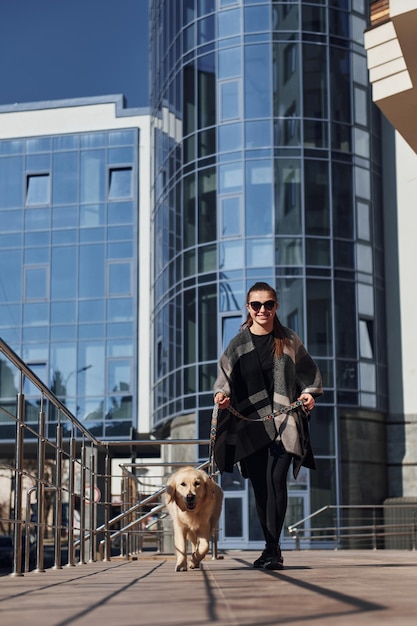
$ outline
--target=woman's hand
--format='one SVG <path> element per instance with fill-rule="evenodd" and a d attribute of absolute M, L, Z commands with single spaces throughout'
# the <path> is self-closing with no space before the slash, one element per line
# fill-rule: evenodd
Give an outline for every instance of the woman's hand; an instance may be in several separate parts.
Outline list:
<path fill-rule="evenodd" d="M 315 401 L 313 396 L 309 393 L 303 393 L 296 399 L 303 402 L 306 409 L 310 411 L 314 408 L 315 404 Z"/>
<path fill-rule="evenodd" d="M 230 404 L 230 398 L 227 396 L 222 392 L 217 392 L 214 398 L 214 402 L 218 405 L 220 409 L 224 409 L 228 407 Z"/>

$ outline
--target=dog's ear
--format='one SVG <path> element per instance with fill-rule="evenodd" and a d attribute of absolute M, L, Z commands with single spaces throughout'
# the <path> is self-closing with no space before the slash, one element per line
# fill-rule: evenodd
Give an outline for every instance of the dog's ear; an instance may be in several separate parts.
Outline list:
<path fill-rule="evenodd" d="M 176 489 L 175 486 L 175 479 L 172 478 L 174 477 L 170 477 L 167 482 L 166 485 L 166 502 L 169 503 L 175 500 Z"/>

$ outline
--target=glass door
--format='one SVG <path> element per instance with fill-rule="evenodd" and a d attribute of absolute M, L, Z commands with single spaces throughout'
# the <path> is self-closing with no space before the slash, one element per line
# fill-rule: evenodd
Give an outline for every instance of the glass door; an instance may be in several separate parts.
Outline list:
<path fill-rule="evenodd" d="M 220 549 L 251 549 L 255 550 L 264 548 L 264 537 L 257 516 L 255 503 L 252 489 L 248 480 L 242 478 L 236 465 L 233 473 L 224 473 L 221 478 L 221 485 L 224 492 L 224 499 L 219 528 L 219 537 L 218 544 Z M 281 545 L 283 549 L 295 549 L 295 539 L 288 531 L 288 526 L 306 518 L 310 513 L 309 472 L 302 467 L 296 482 L 289 474 L 288 483 L 288 507 L 281 538 Z M 309 538 L 302 540 L 302 548 L 309 548 Z M 309 528 L 309 520 L 303 523 L 304 528 Z"/>
<path fill-rule="evenodd" d="M 221 478 L 221 484 L 224 494 L 224 498 L 222 511 L 219 528 L 219 547 L 225 549 L 230 548 L 241 549 L 245 549 L 247 542 L 248 531 L 247 508 L 247 481 L 243 479 L 236 465 L 233 473 L 224 473 Z"/>

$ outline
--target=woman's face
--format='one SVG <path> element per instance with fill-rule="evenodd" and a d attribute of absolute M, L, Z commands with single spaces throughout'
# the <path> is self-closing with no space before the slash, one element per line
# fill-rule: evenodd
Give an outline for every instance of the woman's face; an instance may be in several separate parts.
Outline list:
<path fill-rule="evenodd" d="M 255 334 L 260 334 L 272 332 L 274 322 L 274 318 L 278 307 L 278 304 L 273 293 L 269 291 L 252 291 L 249 295 L 249 301 L 246 306 L 253 322 L 251 329 Z"/>

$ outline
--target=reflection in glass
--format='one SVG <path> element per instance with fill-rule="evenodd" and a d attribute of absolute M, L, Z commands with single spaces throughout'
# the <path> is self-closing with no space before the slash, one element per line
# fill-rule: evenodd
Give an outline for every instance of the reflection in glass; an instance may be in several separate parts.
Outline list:
<path fill-rule="evenodd" d="M 236 151 L 241 149 L 243 144 L 242 131 L 242 123 L 233 123 L 231 124 L 224 124 L 220 125 L 218 129 L 219 137 L 219 152 L 229 152 Z"/>
<path fill-rule="evenodd" d="M 279 309 L 278 314 L 279 318 L 284 325 L 298 332 L 296 326 L 300 329 L 304 329 L 304 304 L 303 283 L 302 279 L 295 279 L 279 279 L 277 282 L 277 289 L 279 305 Z"/>
<path fill-rule="evenodd" d="M 107 399 L 105 419 L 108 420 L 127 420 L 132 426 L 132 396 L 125 396 L 113 395 Z"/>
<path fill-rule="evenodd" d="M 275 212 L 276 234 L 301 234 L 301 161 L 288 159 L 276 159 L 274 163 L 275 171 Z"/>
<path fill-rule="evenodd" d="M 131 262 L 111 262 L 108 267 L 108 291 L 109 295 L 124 295 L 132 293 L 132 281 L 131 270 L 132 272 Z"/>
<path fill-rule="evenodd" d="M 90 428 L 90 423 L 98 422 L 103 420 L 104 407 L 102 398 L 87 397 L 89 398 L 80 398 L 77 416 L 80 421 L 84 421 L 88 422 L 87 427 Z"/>
<path fill-rule="evenodd" d="M 26 326 L 31 326 L 44 325 L 48 323 L 49 319 L 48 310 L 49 308 L 47 303 L 35 303 L 31 304 L 23 304 L 23 324 Z"/>
<path fill-rule="evenodd" d="M 130 359 L 119 359 L 117 360 L 111 359 L 108 361 L 107 376 L 107 387 L 110 391 L 114 392 L 118 391 L 123 392 L 131 391 L 132 387 L 132 376 L 131 363 Z"/>
<path fill-rule="evenodd" d="M 225 121 L 240 118 L 240 112 L 239 81 L 229 81 L 227 82 L 220 83 L 220 117 L 221 121 Z"/>
<path fill-rule="evenodd" d="M 52 200 L 54 204 L 78 203 L 79 175 L 79 156 L 77 152 L 59 153 L 54 155 L 53 164 L 53 174 L 52 178 L 53 184 Z"/>
<path fill-rule="evenodd" d="M 244 267 L 244 245 L 242 240 L 223 242 L 219 247 L 219 268 L 222 270 L 227 270 L 238 269 Z"/>
<path fill-rule="evenodd" d="M 3 233 L 18 231 L 20 234 L 23 230 L 23 215 L 24 215 L 22 210 L 15 209 L 11 211 L 0 211 L 0 218 L 1 228 Z M 1 204 L 1 193 L 0 195 L 0 206 Z M 0 190 L 1 188 L 1 181 L 0 183 Z M 1 167 L 1 161 L 0 164 Z"/>
<path fill-rule="evenodd" d="M 23 202 L 23 187 L 22 183 L 23 173 L 23 158 L 19 156 L 20 157 L 9 157 L 0 159 L 0 208 L 6 208 L 8 209 L 21 206 Z"/>
<path fill-rule="evenodd" d="M 235 193 L 243 191 L 243 168 L 242 163 L 235 163 L 233 164 L 221 165 L 219 169 L 220 173 L 220 177 L 219 181 L 220 185 L 220 193 Z"/>
<path fill-rule="evenodd" d="M 234 47 L 232 48 L 227 48 L 218 52 L 218 62 L 219 66 L 218 73 L 218 77 L 220 80 L 242 75 L 242 52 L 240 47 Z"/>
<path fill-rule="evenodd" d="M 255 235 L 268 235 L 272 233 L 273 188 L 273 179 L 272 162 L 268 160 L 260 160 L 258 161 L 247 161 L 246 166 L 246 184 L 245 188 L 246 220 L 246 233 L 248 236 Z"/>
<path fill-rule="evenodd" d="M 331 281 L 309 280 L 307 284 L 307 308 L 308 312 L 307 323 L 308 342 L 309 352 L 318 356 L 330 356 L 333 352 L 332 332 L 333 328 L 331 308 Z"/>
<path fill-rule="evenodd" d="M 71 247 L 52 247 L 51 274 L 51 299 L 61 300 L 76 297 L 76 276 L 75 272 L 69 272 L 68 268 L 76 268 L 76 253 L 75 248 Z"/>
<path fill-rule="evenodd" d="M 272 113 L 270 93 L 271 87 L 271 49 L 269 44 L 263 44 L 261 45 L 247 45 L 244 52 L 245 58 L 245 87 L 244 92 L 245 114 L 245 118 L 264 117 L 270 117 Z"/>
<path fill-rule="evenodd" d="M 236 317 L 224 317 L 222 320 L 222 350 L 226 350 L 225 349 L 233 337 L 237 334 L 242 323 L 242 316 Z"/>
<path fill-rule="evenodd" d="M 93 227 L 97 226 L 104 225 L 105 221 L 105 205 L 101 204 L 94 204 L 90 205 L 80 206 L 80 227 Z"/>
<path fill-rule="evenodd" d="M 254 148 L 269 147 L 271 143 L 271 123 L 268 119 L 268 121 L 253 121 L 245 123 L 245 148 Z"/>
<path fill-rule="evenodd" d="M 47 277 L 47 267 L 25 267 L 25 299 L 30 300 L 37 299 L 35 300 L 44 299 L 47 297 L 47 288 L 48 284 Z"/>
<path fill-rule="evenodd" d="M 308 237 L 306 240 L 306 264 L 316 266 L 330 266 L 331 259 L 330 250 L 330 240 L 324 239 L 312 238 Z"/>
<path fill-rule="evenodd" d="M 112 298 L 107 301 L 107 317 L 108 321 L 117 321 L 121 322 L 134 321 L 134 315 L 133 300 L 130 298 Z"/>
<path fill-rule="evenodd" d="M 219 38 L 228 37 L 239 34 L 240 30 L 240 9 L 232 9 L 225 11 L 220 11 L 218 14 L 218 34 Z M 223 4 L 225 4 L 225 0 L 223 0 Z M 227 2 L 227 4 L 231 4 L 231 2 Z"/>
<path fill-rule="evenodd" d="M 105 266 L 104 245 L 87 245 L 81 246 L 79 252 L 79 297 L 103 297 L 105 289 L 104 278 Z"/>
<path fill-rule="evenodd" d="M 274 264 L 274 242 L 273 238 L 265 238 L 259 239 L 247 239 L 246 246 L 246 265 L 249 267 L 262 267 Z"/>
<path fill-rule="evenodd" d="M 59 207 L 53 206 L 52 211 L 52 228 L 73 228 L 77 227 L 78 223 L 78 207 L 74 206 L 67 206 Z"/>
<path fill-rule="evenodd" d="M 81 203 L 94 203 L 104 201 L 105 181 L 105 160 L 104 151 L 98 150 L 81 152 Z"/>
<path fill-rule="evenodd" d="M 305 170 L 305 193 L 304 197 L 305 205 L 305 223 L 306 233 L 314 235 L 330 235 L 329 196 L 329 174 L 328 163 L 323 161 L 305 160 L 304 164 Z"/>
<path fill-rule="evenodd" d="M 222 219 L 222 236 L 224 237 L 237 236 L 241 234 L 241 196 L 229 196 L 221 199 Z"/>

